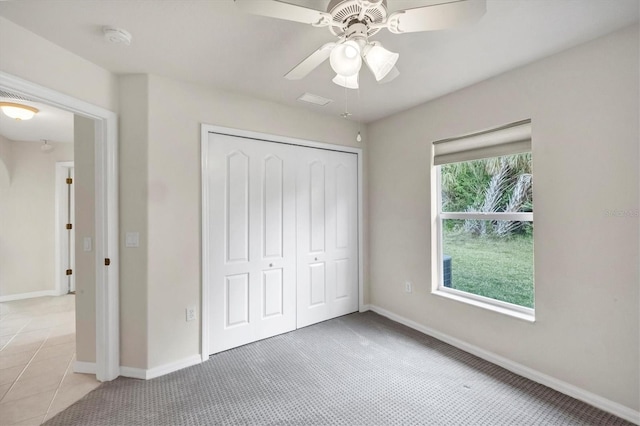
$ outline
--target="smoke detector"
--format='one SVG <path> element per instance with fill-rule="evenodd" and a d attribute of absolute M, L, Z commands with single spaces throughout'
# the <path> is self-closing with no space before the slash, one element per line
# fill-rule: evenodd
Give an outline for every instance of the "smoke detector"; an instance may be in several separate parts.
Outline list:
<path fill-rule="evenodd" d="M 122 28 L 119 28 L 108 26 L 103 27 L 103 31 L 105 39 L 111 43 L 117 44 L 130 45 L 132 37 L 130 33 Z"/>

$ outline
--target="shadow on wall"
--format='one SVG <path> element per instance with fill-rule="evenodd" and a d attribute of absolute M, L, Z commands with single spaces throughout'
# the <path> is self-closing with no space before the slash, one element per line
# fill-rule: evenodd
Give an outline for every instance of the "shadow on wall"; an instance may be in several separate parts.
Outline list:
<path fill-rule="evenodd" d="M 11 181 L 11 167 L 12 163 L 11 158 L 11 148 L 8 140 L 0 135 L 0 184 L 4 185 L 9 186 Z"/>
<path fill-rule="evenodd" d="M 0 159 L 0 184 L 4 186 L 9 186 L 10 184 L 11 178 L 8 167 L 6 166 L 5 162 L 1 157 Z"/>

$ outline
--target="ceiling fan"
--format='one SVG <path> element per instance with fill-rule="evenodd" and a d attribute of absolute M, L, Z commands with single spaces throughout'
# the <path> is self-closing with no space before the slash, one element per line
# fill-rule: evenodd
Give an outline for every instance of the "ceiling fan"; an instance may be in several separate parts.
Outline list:
<path fill-rule="evenodd" d="M 302 79 L 318 66 L 328 59 L 336 75 L 332 81 L 341 86 L 352 89 L 358 89 L 358 76 L 363 61 L 379 83 L 384 83 L 392 80 L 400 74 L 395 65 L 400 55 L 384 48 L 380 42 L 368 39 L 384 28 L 395 34 L 414 32 L 439 30 L 475 21 L 486 13 L 486 0 L 457 0 L 387 13 L 387 0 L 330 0 L 326 12 L 308 8 L 277 0 L 234 0 L 237 6 L 247 13 L 309 24 L 315 27 L 328 27 L 330 31 L 338 40 L 323 45 L 286 74 L 285 78 L 292 80 Z"/>

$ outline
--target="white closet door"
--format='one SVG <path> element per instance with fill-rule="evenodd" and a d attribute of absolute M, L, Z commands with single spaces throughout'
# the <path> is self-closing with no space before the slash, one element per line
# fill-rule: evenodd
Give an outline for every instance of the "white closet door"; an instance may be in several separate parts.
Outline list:
<path fill-rule="evenodd" d="M 209 271 L 210 301 L 210 352 L 214 353 L 296 329 L 296 269 L 295 211 L 296 159 L 289 146 L 212 133 L 209 138 L 208 178 L 210 222 L 208 239 L 210 247 Z"/>
<path fill-rule="evenodd" d="M 357 311 L 358 307 L 357 186 L 357 155 L 317 149 L 305 149 L 300 152 L 299 159 L 297 197 L 297 219 L 298 267 L 297 324 L 298 328 Z"/>

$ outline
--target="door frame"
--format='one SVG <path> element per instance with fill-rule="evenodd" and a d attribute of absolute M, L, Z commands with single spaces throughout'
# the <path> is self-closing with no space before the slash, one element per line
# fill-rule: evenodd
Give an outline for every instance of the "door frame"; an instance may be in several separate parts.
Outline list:
<path fill-rule="evenodd" d="M 201 201 L 202 205 L 201 226 L 201 279 L 202 283 L 201 300 L 201 357 L 203 362 L 209 358 L 210 354 L 209 350 L 210 346 L 209 337 L 210 308 L 208 303 L 211 285 L 206 278 L 211 273 L 207 260 L 211 252 L 208 239 L 210 227 L 208 212 L 209 208 L 208 192 L 209 186 L 207 176 L 210 168 L 208 162 L 209 149 L 208 148 L 209 134 L 214 133 L 258 140 L 259 141 L 270 142 L 356 154 L 358 170 L 357 175 L 358 239 L 358 310 L 362 311 L 364 304 L 364 245 L 363 196 L 363 157 L 362 148 L 338 145 L 250 131 L 207 124 L 202 123 L 201 128 Z"/>
<path fill-rule="evenodd" d="M 71 243 L 63 234 L 68 231 L 63 229 L 68 220 L 64 215 L 68 210 L 69 203 L 71 203 L 71 197 L 68 196 L 68 185 L 65 180 L 68 175 L 70 169 L 74 168 L 74 161 L 67 161 L 65 162 L 56 162 L 55 185 L 55 270 L 56 277 L 55 280 L 56 286 L 55 291 L 57 295 L 62 295 L 67 294 L 69 288 L 65 284 L 63 277 L 65 277 L 64 272 L 71 263 L 70 252 Z"/>
<path fill-rule="evenodd" d="M 120 375 L 119 322 L 119 286 L 118 219 L 118 185 L 117 116 L 114 112 L 4 72 L 0 71 L 0 89 L 86 117 L 95 120 L 95 243 L 96 274 L 95 278 L 96 292 L 96 355 L 95 372 L 87 366 L 85 373 L 95 373 L 98 381 L 108 381 L 114 379 Z M 110 259 L 110 266 L 105 266 L 106 258 Z"/>

